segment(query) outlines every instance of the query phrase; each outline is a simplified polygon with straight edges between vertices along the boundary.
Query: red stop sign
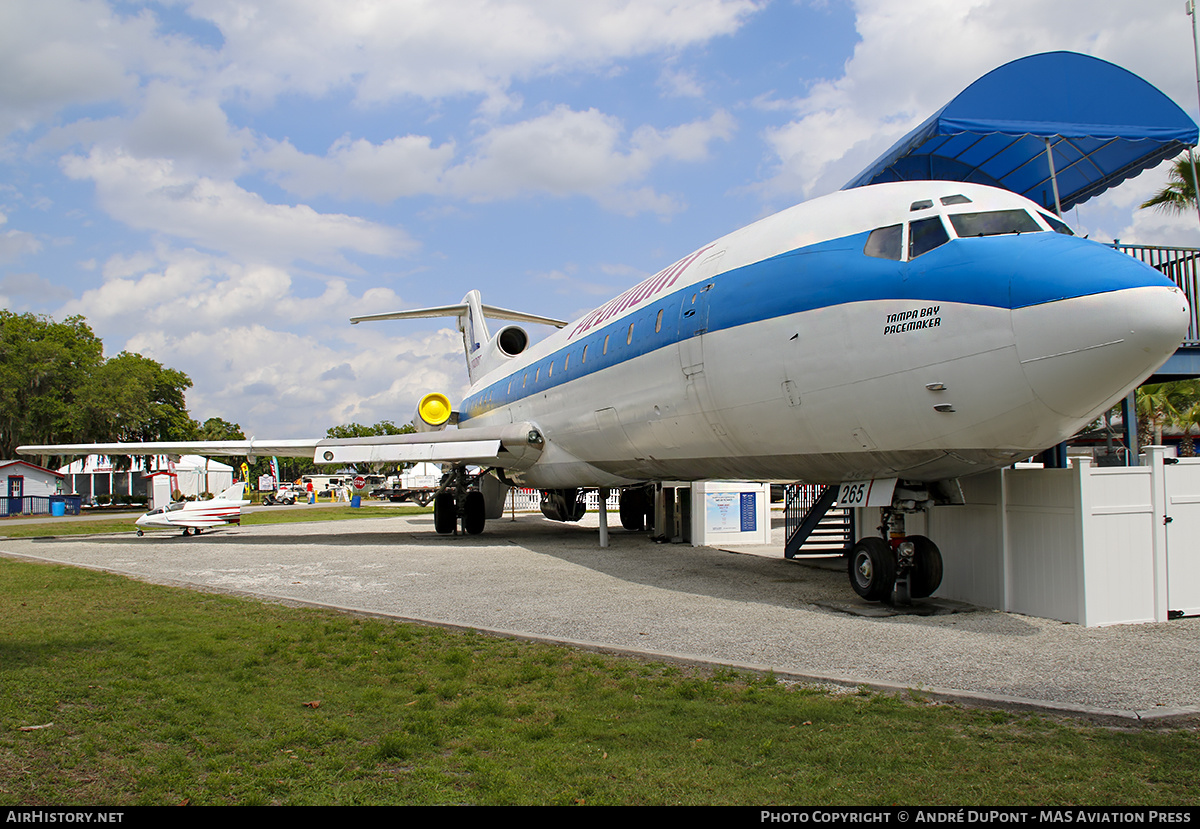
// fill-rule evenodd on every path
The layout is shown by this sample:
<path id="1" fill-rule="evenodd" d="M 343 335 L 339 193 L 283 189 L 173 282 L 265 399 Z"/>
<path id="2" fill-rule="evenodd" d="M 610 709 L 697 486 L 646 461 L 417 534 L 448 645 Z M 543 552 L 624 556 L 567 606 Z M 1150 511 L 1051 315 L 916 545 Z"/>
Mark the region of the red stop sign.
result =
<path id="1" fill-rule="evenodd" d="M 359 489 L 363 489 L 366 485 L 366 479 L 362 476 L 358 476 L 353 479 L 354 488 Z"/>

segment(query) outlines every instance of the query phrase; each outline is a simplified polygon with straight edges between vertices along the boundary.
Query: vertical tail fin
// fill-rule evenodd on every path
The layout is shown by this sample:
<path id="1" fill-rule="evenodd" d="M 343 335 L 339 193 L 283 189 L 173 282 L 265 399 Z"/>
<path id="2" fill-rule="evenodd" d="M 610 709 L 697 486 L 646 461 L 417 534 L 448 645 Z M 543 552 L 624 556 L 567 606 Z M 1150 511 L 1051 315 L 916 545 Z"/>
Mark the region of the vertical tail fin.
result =
<path id="1" fill-rule="evenodd" d="M 472 289 L 464 297 L 460 306 L 463 310 L 458 315 L 458 327 L 463 336 L 465 355 L 470 383 L 474 383 L 481 372 L 482 355 L 491 338 L 484 315 L 480 292 Z"/>
<path id="2" fill-rule="evenodd" d="M 234 501 L 234 502 L 244 500 L 244 496 L 245 482 L 239 482 L 234 484 L 216 496 L 218 500 Z"/>

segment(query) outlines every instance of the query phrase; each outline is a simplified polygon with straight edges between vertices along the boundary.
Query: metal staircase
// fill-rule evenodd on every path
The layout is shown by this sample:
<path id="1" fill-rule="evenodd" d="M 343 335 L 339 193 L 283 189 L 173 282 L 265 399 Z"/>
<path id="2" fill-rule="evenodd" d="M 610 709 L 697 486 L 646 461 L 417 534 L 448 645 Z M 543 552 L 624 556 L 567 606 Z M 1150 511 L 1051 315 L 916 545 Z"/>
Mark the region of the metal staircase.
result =
<path id="1" fill-rule="evenodd" d="M 832 507 L 837 497 L 838 487 L 796 483 L 785 487 L 785 521 L 786 535 L 784 555 L 789 559 L 804 555 L 842 554 L 848 551 L 854 540 L 853 517 L 850 510 Z"/>

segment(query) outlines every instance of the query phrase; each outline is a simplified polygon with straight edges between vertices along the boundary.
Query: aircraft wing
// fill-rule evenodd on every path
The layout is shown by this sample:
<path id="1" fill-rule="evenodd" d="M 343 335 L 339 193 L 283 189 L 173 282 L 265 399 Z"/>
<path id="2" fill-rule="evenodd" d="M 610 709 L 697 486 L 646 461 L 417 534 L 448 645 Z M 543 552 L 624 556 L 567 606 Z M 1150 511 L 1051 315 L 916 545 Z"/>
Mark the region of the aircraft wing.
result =
<path id="1" fill-rule="evenodd" d="M 220 457 L 308 457 L 318 464 L 382 463 L 430 461 L 519 469 L 526 469 L 536 461 L 544 443 L 542 435 L 533 424 L 522 422 L 503 426 L 445 430 L 432 432 L 340 439 L 316 439 L 217 441 L 28 445 L 16 447 L 18 453 L 28 455 L 176 455 L 189 454 Z"/>

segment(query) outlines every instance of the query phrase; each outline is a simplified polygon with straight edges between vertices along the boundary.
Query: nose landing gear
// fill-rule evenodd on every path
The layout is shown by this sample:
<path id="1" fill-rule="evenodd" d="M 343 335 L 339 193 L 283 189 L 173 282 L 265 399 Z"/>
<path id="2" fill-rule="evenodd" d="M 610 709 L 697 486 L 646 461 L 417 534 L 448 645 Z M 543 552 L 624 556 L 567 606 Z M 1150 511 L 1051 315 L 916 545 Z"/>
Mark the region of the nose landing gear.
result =
<path id="1" fill-rule="evenodd" d="M 848 560 L 848 574 L 852 587 L 859 596 L 868 601 L 880 601 L 902 606 L 911 604 L 912 600 L 929 597 L 940 585 L 943 573 L 942 559 L 939 549 L 929 538 L 919 535 L 905 536 L 904 531 L 904 510 L 885 506 L 881 511 L 883 520 L 879 529 L 884 537 L 867 537 L 858 541 L 851 550 Z"/>

